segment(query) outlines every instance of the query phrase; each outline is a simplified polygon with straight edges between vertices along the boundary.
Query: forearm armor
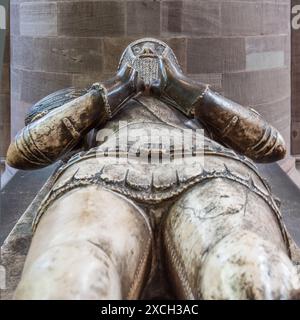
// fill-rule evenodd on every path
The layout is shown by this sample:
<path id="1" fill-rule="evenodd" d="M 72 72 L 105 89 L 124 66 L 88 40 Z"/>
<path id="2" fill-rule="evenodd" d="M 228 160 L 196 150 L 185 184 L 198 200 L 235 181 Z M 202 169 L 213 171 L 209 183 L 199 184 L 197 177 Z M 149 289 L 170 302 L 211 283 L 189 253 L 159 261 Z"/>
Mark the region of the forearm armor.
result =
<path id="1" fill-rule="evenodd" d="M 108 115 L 105 106 L 105 99 L 103 90 L 99 89 L 93 89 L 84 95 L 52 111 L 44 117 L 28 125 L 19 132 L 10 146 L 7 155 L 7 163 L 11 166 L 21 169 L 33 169 L 43 167 L 52 163 L 74 147 L 79 141 L 82 136 L 90 130 L 97 121 L 103 121 Z"/>
<path id="2" fill-rule="evenodd" d="M 136 75 L 130 76 L 124 74 L 126 81 L 119 76 L 112 79 L 106 82 L 102 85 L 96 84 L 85 94 L 53 110 L 41 118 L 31 123 L 20 131 L 10 146 L 7 155 L 7 163 L 11 166 L 20 169 L 34 169 L 44 167 L 56 161 L 73 149 L 88 132 L 94 127 L 98 127 L 113 116 L 118 110 L 123 101 L 135 93 L 135 85 Z"/>
<path id="3" fill-rule="evenodd" d="M 209 86 L 191 80 L 179 72 L 174 74 L 165 86 L 163 94 L 177 103 L 177 104 L 187 116 L 194 116 L 207 127 L 216 139 L 222 143 L 247 156 L 257 162 L 270 162 L 277 161 L 285 157 L 286 151 L 284 140 L 278 131 L 264 120 L 255 110 L 246 108 L 230 100 L 211 90 Z"/>
<path id="4" fill-rule="evenodd" d="M 195 115 L 197 119 L 202 119 L 211 129 L 217 138 L 237 151 L 247 156 L 257 162 L 270 162 L 277 161 L 285 157 L 286 151 L 285 143 L 280 133 L 272 126 L 263 119 L 255 110 L 246 108 L 224 97 L 208 88 L 206 89 L 194 104 Z"/>

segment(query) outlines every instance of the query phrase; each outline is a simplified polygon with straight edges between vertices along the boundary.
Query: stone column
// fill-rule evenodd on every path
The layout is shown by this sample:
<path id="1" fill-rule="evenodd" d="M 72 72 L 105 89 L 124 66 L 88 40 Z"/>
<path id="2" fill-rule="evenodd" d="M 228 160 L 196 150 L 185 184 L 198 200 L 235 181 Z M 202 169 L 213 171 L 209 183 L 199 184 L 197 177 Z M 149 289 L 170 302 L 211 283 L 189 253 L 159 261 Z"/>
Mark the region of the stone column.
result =
<path id="1" fill-rule="evenodd" d="M 40 1 L 12 0 L 12 135 L 23 126 L 24 113 L 30 105 L 52 91 L 72 85 L 85 86 L 95 81 L 101 80 L 115 71 L 121 52 L 131 40 L 146 36 L 152 36 L 164 40 L 173 47 L 184 69 L 191 77 L 214 84 L 215 88 L 227 96 L 246 106 L 254 107 L 275 126 L 279 129 L 290 146 L 290 20 L 290 0 L 211 1 L 207 0 L 163 1 L 85 1 L 81 0 L 71 1 Z"/>

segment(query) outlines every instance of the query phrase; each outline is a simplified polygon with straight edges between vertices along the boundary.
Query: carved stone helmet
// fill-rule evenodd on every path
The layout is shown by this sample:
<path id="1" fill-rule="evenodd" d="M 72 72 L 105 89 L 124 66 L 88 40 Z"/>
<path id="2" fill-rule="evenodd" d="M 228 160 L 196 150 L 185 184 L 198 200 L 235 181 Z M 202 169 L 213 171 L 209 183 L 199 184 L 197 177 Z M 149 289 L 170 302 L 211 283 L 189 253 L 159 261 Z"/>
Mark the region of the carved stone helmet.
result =
<path id="1" fill-rule="evenodd" d="M 143 38 L 130 43 L 124 51 L 122 55 L 120 60 L 118 69 L 122 68 L 124 64 L 128 63 L 131 66 L 139 72 L 139 76 L 144 80 L 145 84 L 148 84 L 152 81 L 158 79 L 159 75 L 159 59 L 163 58 L 169 59 L 180 70 L 181 70 L 176 57 L 172 49 L 165 43 L 159 40 L 151 38 Z"/>

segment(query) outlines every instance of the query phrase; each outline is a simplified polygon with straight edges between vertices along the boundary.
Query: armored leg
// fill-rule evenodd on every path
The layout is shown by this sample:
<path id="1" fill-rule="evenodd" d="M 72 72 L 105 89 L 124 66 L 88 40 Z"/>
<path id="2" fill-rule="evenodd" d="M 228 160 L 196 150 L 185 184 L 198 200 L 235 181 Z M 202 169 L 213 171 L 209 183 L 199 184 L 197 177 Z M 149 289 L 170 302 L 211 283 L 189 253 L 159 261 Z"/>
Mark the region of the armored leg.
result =
<path id="1" fill-rule="evenodd" d="M 147 219 L 139 208 L 121 196 L 112 192 L 96 186 L 91 186 L 80 189 L 75 189 L 57 200 L 50 206 L 39 222 L 24 268 L 22 278 L 15 293 L 15 299 L 133 299 L 138 298 L 146 278 L 151 256 L 151 245 L 152 235 Z"/>
<path id="2" fill-rule="evenodd" d="M 174 205 L 165 221 L 163 232 L 164 245 L 166 252 L 166 263 L 178 296 L 185 299 L 288 299 L 300 288 L 299 279 L 295 268 L 290 260 L 286 246 L 284 242 L 279 224 L 273 212 L 267 203 L 249 188 L 238 183 L 221 178 L 217 178 L 196 186 L 184 195 Z"/>

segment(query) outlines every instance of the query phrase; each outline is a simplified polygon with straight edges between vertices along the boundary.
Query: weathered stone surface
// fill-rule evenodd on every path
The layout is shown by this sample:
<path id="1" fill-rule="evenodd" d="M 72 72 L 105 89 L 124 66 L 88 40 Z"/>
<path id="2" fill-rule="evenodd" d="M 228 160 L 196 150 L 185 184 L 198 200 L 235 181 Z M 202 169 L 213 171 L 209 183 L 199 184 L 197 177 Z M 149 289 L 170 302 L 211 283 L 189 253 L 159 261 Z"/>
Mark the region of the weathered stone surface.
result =
<path id="1" fill-rule="evenodd" d="M 35 70 L 57 72 L 79 73 L 83 71 L 87 73 L 92 72 L 102 72 L 103 63 L 102 54 L 102 39 L 72 38 L 67 38 L 53 38 L 49 39 L 45 38 L 35 38 L 33 47 L 31 47 L 33 59 L 33 69 Z"/>
<path id="2" fill-rule="evenodd" d="M 72 75 L 68 74 L 60 73 L 39 72 L 33 71 L 28 71 L 22 70 L 21 96 L 21 100 L 28 103 L 34 103 L 51 93 L 60 89 L 68 87 L 72 85 Z"/>
<path id="3" fill-rule="evenodd" d="M 292 121 L 292 132 L 291 137 L 293 152 L 295 154 L 300 154 L 300 122 L 298 121 Z"/>
<path id="4" fill-rule="evenodd" d="M 257 105 L 253 106 L 253 108 L 259 112 L 264 118 L 268 117 L 269 120 L 280 132 L 285 130 L 285 129 L 289 127 L 290 123 L 290 97 L 287 97 L 282 99 L 278 101 L 273 101 L 265 104 Z M 285 141 L 288 142 L 290 141 Z"/>
<path id="5" fill-rule="evenodd" d="M 285 141 L 287 148 L 289 153 L 291 144 L 290 137 L 291 134 L 290 129 L 291 110 L 290 105 L 291 105 L 290 96 L 281 100 L 277 101 L 270 102 L 265 104 L 254 106 L 254 109 L 258 111 L 263 117 L 268 119 L 273 126 L 279 130 Z"/>
<path id="6" fill-rule="evenodd" d="M 224 2 L 221 7 L 222 25 L 222 34 L 227 36 L 238 35 L 256 35 L 261 33 L 262 29 L 262 4 L 256 2 L 252 3 L 242 2 Z"/>
<path id="7" fill-rule="evenodd" d="M 272 52 L 264 52 L 254 53 L 247 55 L 246 60 L 246 70 L 258 70 L 275 68 L 279 68 L 284 66 L 284 51 L 274 51 Z"/>
<path id="8" fill-rule="evenodd" d="M 19 35 L 20 33 L 20 20 L 19 5 L 10 3 L 12 4 L 10 6 L 10 11 L 11 17 L 13 17 L 10 22 L 10 25 L 11 33 L 15 35 Z"/>
<path id="9" fill-rule="evenodd" d="M 23 71 L 19 69 L 12 66 L 11 69 L 11 120 L 12 118 L 11 127 L 11 138 L 13 138 L 17 133 L 24 125 L 25 115 L 28 109 L 32 104 L 32 103 L 25 102 L 21 100 L 21 96 L 23 79 Z M 29 79 L 25 79 L 26 82 Z M 39 85 L 42 86 L 42 84 Z"/>
<path id="10" fill-rule="evenodd" d="M 105 38 L 103 39 L 104 63 L 104 69 L 105 73 L 107 73 L 111 74 L 115 72 L 119 62 L 121 54 L 128 45 L 129 43 L 135 39 L 134 37 L 130 38 L 125 38 L 121 37 L 123 38 Z"/>
<path id="11" fill-rule="evenodd" d="M 290 87 L 289 83 L 290 73 L 288 68 L 281 68 L 283 69 L 278 69 L 244 72 L 228 73 L 224 74 L 222 83 L 225 95 L 230 98 L 233 99 L 246 106 L 255 105 L 266 103 L 273 101 L 279 100 L 290 95 Z"/>
<path id="12" fill-rule="evenodd" d="M 165 38 L 161 39 L 166 42 L 172 49 L 174 52 L 183 71 L 186 72 L 187 56 L 187 39 L 185 38 L 169 38 L 163 39 Z"/>
<path id="13" fill-rule="evenodd" d="M 195 80 L 206 84 L 210 84 L 210 85 L 212 88 L 220 93 L 224 92 L 223 91 L 222 84 L 222 74 L 220 73 L 205 73 L 201 74 L 190 74 L 189 77 Z"/>
<path id="14" fill-rule="evenodd" d="M 10 63 L 10 33 L 8 32 L 7 31 L 6 35 L 4 51 L 3 59 L 3 63 Z"/>
<path id="15" fill-rule="evenodd" d="M 0 150 L 0 156 L 1 158 L 5 156 L 8 147 L 10 142 L 10 102 L 9 95 L 7 94 L 1 94 L 0 92 L 0 107 L 1 105 L 0 112 L 0 133 L 1 137 Z"/>
<path id="16" fill-rule="evenodd" d="M 288 65 L 289 61 L 288 56 L 289 56 L 288 45 L 289 40 L 288 36 L 275 36 L 266 36 L 250 37 L 246 38 L 246 70 L 256 70 L 263 69 L 280 68 Z"/>
<path id="17" fill-rule="evenodd" d="M 12 36 L 11 39 L 12 44 L 11 49 L 11 56 L 12 66 L 15 67 L 26 67 L 27 69 L 31 69 L 33 68 L 34 60 L 34 38 L 30 37 L 26 37 Z"/>
<path id="18" fill-rule="evenodd" d="M 11 93 L 12 97 L 13 95 L 18 98 L 20 98 L 21 84 L 21 71 L 20 71 L 12 66 L 11 67 L 10 71 L 11 81 Z"/>
<path id="19" fill-rule="evenodd" d="M 20 34 L 30 36 L 53 36 L 57 35 L 57 6 L 55 2 L 45 2 L 33 3 L 27 2 L 29 3 L 22 3 L 20 6 Z"/>
<path id="20" fill-rule="evenodd" d="M 245 42 L 244 38 L 205 38 L 201 39 L 188 39 L 187 46 L 187 73 L 215 73 L 231 71 L 244 70 L 245 68 Z"/>
<path id="21" fill-rule="evenodd" d="M 178 33 L 190 36 L 199 36 L 218 35 L 220 32 L 220 8 L 218 2 L 207 2 L 191 0 L 185 1 L 168 1 L 163 3 L 163 12 L 162 31 L 165 33 Z"/>
<path id="22" fill-rule="evenodd" d="M 21 99 L 21 86 L 25 87 L 22 96 L 24 102 L 34 103 L 45 94 L 51 93 L 53 89 L 60 89 L 72 85 L 73 75 L 61 74 L 64 72 L 69 73 L 80 74 L 84 70 L 87 74 L 94 73 L 101 74 L 103 65 L 102 56 L 102 41 L 98 39 L 89 40 L 85 39 L 53 38 L 53 39 L 25 37 L 13 37 L 12 56 L 13 64 L 14 68 L 13 73 L 13 87 L 14 95 L 18 95 Z M 29 69 L 38 71 L 36 74 L 24 69 Z M 54 72 L 59 73 L 56 77 Z M 28 94 L 32 95 L 31 100 Z"/>
<path id="23" fill-rule="evenodd" d="M 182 15 L 183 7 L 183 1 L 173 1 L 171 2 L 163 2 L 163 6 L 162 10 L 163 10 L 162 31 L 164 33 L 179 33 L 179 35 L 182 31 L 183 19 L 183 13 Z"/>
<path id="24" fill-rule="evenodd" d="M 284 50 L 289 40 L 287 35 L 270 35 L 268 36 L 262 36 L 248 37 L 245 39 L 246 47 L 246 53 L 249 54 L 259 52 L 264 52 L 275 51 Z"/>
<path id="25" fill-rule="evenodd" d="M 76 73 L 72 75 L 72 86 L 78 88 L 90 88 L 93 83 L 103 81 L 107 79 L 107 75 L 105 75 L 101 73 L 100 74 L 98 73 L 91 72 L 86 74 Z"/>
<path id="26" fill-rule="evenodd" d="M 299 89 L 300 83 L 300 34 L 299 29 L 298 31 L 294 31 L 292 34 L 292 40 L 293 44 L 292 49 L 292 66 L 293 64 L 292 73 L 292 113 L 295 121 L 300 121 L 300 93 Z"/>
<path id="27" fill-rule="evenodd" d="M 31 242 L 32 232 L 32 222 L 38 206 L 45 195 L 49 190 L 49 188 L 52 184 L 52 179 L 50 178 L 21 217 L 6 240 L 1 247 L 1 264 L 6 268 L 6 290 L 1 290 L 1 300 L 12 299 L 13 293 L 19 281 L 25 260 Z M 10 201 L 19 202 L 20 194 L 16 193 L 10 195 Z M 50 173 L 53 170 L 44 169 Z M 11 198 L 15 195 L 15 199 Z M 23 195 L 23 200 L 25 199 Z"/>
<path id="28" fill-rule="evenodd" d="M 120 36 L 124 35 L 125 21 L 125 6 L 124 2 L 116 1 L 106 1 L 102 2 L 88 1 L 80 1 L 78 2 L 61 2 L 57 3 L 58 7 L 58 13 L 57 22 L 58 34 L 72 36 L 93 36 L 102 37 L 115 36 L 119 35 Z"/>
<path id="29" fill-rule="evenodd" d="M 4 94 L 9 96 L 10 92 L 10 67 L 8 63 L 4 63 L 2 66 L 2 81 L 0 78 L 0 94 Z"/>
<path id="30" fill-rule="evenodd" d="M 287 5 L 282 5 L 275 3 L 264 3 L 263 6 L 263 33 L 266 34 L 289 34 L 290 24 L 290 7 L 287 3 Z"/>
<path id="31" fill-rule="evenodd" d="M 9 55 L 10 49 L 10 33 L 8 11 L 7 14 L 7 26 L 4 51 L 2 69 L 0 81 L 0 155 L 1 161 L 5 159 L 6 152 L 10 142 L 10 53 Z M 0 170 L 1 170 L 0 175 L 1 175 L 3 167 L 1 165 Z"/>
<path id="32" fill-rule="evenodd" d="M 15 95 L 11 95 L 11 106 L 17 106 L 17 108 L 11 108 L 11 119 L 13 119 L 13 123 L 11 125 L 11 139 L 13 139 L 20 129 L 24 127 L 24 123 L 25 115 L 28 110 L 31 106 L 33 104 L 29 103 L 26 103 L 20 100 Z"/>
<path id="33" fill-rule="evenodd" d="M 160 34 L 160 2 L 153 1 L 131 1 L 127 3 L 127 33 L 129 36 L 136 35 L 147 36 L 151 35 L 152 36 L 156 36 Z"/>
<path id="34" fill-rule="evenodd" d="M 292 154 L 299 155 L 300 153 L 300 89 L 299 91 L 300 85 L 300 29 L 296 30 L 292 30 L 292 43 L 291 62 L 293 67 L 291 71 L 292 83 L 292 122 L 291 127 Z M 291 3 L 292 7 L 300 4 L 299 0 L 292 0 Z"/>
<path id="35" fill-rule="evenodd" d="M 289 34 L 289 7 L 288 3 L 266 2 L 256 1 L 252 2 L 240 1 L 238 2 L 223 2 L 221 11 L 222 21 L 222 34 L 227 35 L 249 35 L 272 34 Z"/>
<path id="36" fill-rule="evenodd" d="M 289 167 L 284 163 L 291 163 L 290 167 L 289 165 L 290 170 L 285 172 L 289 175 L 288 176 L 292 178 L 292 177 L 291 173 L 290 175 L 291 167 L 295 167 L 295 160 L 293 157 L 289 156 L 291 152 L 291 134 L 290 125 L 284 129 L 280 131 L 281 134 L 286 143 L 287 155 L 287 157 L 277 163 L 285 170 Z M 298 187 L 300 186 L 299 175 L 293 181 Z"/>
<path id="37" fill-rule="evenodd" d="M 292 104 L 293 106 L 292 110 L 293 120 L 300 121 L 300 96 L 299 92 L 300 80 L 300 73 L 296 71 L 294 72 L 292 72 L 292 77 L 293 81 L 292 84 Z"/>

